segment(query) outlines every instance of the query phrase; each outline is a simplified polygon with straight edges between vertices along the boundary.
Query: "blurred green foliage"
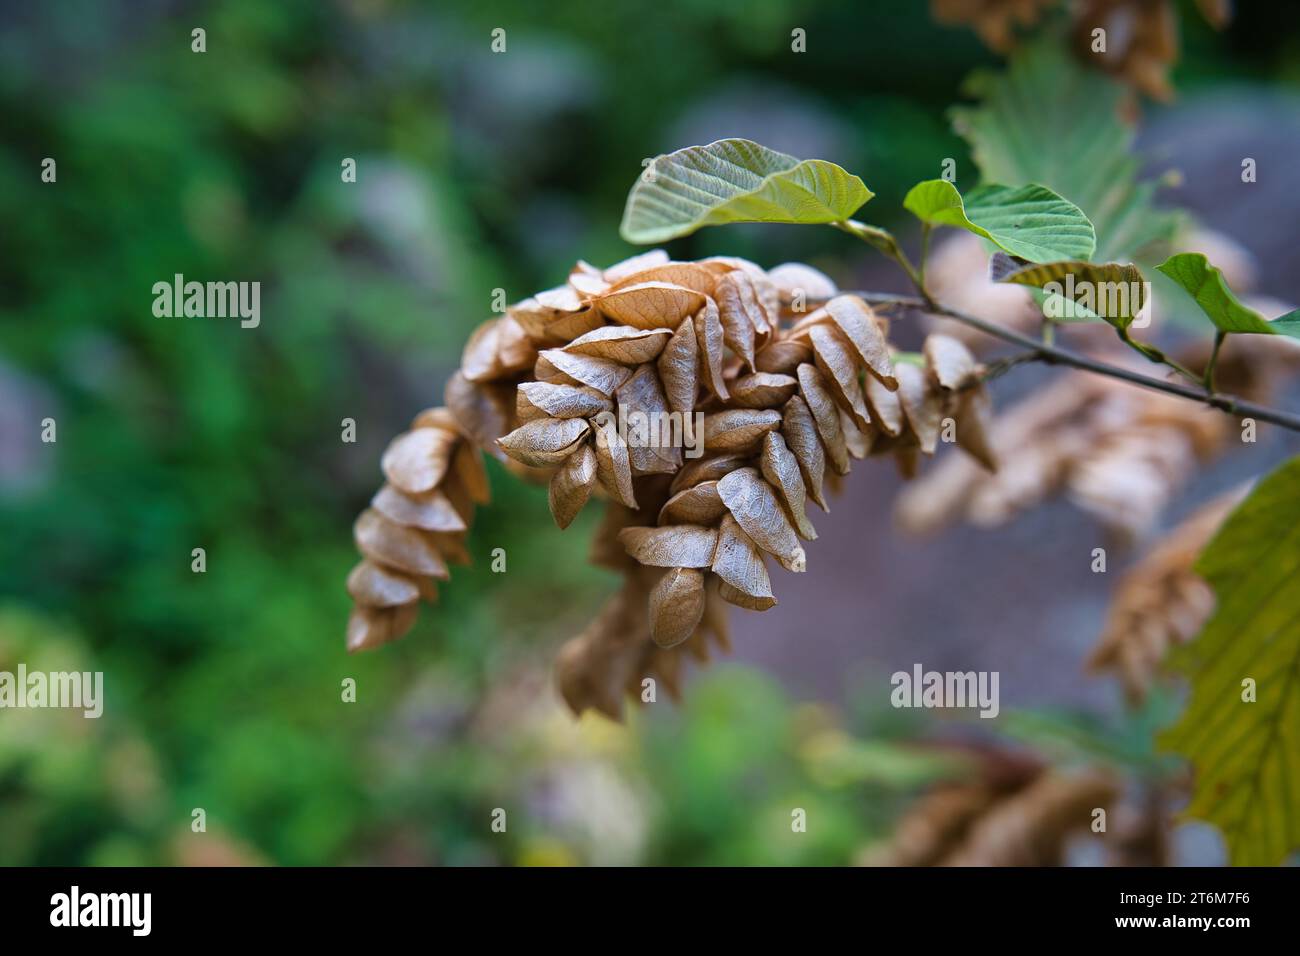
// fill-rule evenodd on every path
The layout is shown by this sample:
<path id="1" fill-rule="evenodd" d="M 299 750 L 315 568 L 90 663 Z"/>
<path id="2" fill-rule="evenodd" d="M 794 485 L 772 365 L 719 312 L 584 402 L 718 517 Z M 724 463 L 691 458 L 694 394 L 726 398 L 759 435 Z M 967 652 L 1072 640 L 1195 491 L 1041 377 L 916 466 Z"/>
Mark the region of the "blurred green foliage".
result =
<path id="1" fill-rule="evenodd" d="M 550 525 L 542 491 L 493 472 L 495 501 L 474 530 L 475 555 L 506 547 L 510 573 L 462 570 L 409 638 L 384 652 L 350 659 L 342 652 L 351 521 L 376 487 L 381 447 L 419 408 L 438 403 L 442 384 L 498 286 L 513 300 L 555 283 L 576 257 L 607 263 L 630 252 L 616 237 L 624 194 L 644 158 L 680 145 L 678 135 L 742 135 L 861 171 L 887 210 L 943 156 L 967 157 L 942 115 L 965 72 L 990 58 L 967 32 L 933 28 L 922 4 L 881 3 L 864 30 L 860 4 L 788 0 L 744 4 L 627 2 L 408 3 L 230 0 L 179 4 L 72 2 L 8 7 L 0 37 L 0 289 L 0 388 L 6 404 L 0 451 L 0 646 L 10 659 L 64 659 L 105 673 L 107 709 L 100 723 L 54 711 L 0 717 L 0 864 L 264 861 L 277 863 L 478 862 L 842 863 L 885 824 L 888 798 L 938 769 L 886 743 L 825 736 L 807 752 L 799 709 L 767 680 L 727 671 L 698 682 L 682 709 L 658 708 L 627 731 L 528 710 L 549 699 L 544 664 L 558 639 L 576 631 L 613 582 L 584 562 L 593 515 L 563 536 Z M 234 320 L 154 318 L 151 287 L 179 272 L 190 279 L 261 281 L 262 325 L 245 331 Z M 682 257 L 725 250 L 774 262 L 797 254 L 842 274 L 847 255 L 838 236 L 742 229 L 698 236 L 673 247 Z M 604 787 L 617 811 L 602 825 L 581 798 Z M 188 833 L 193 807 L 206 810 L 211 844 L 204 850 Z M 809 810 L 808 840 L 789 838 L 790 807 Z M 512 812 L 509 834 L 494 838 L 487 821 L 497 805 Z M 790 25 L 808 29 L 809 55 L 789 54 Z M 489 30 L 507 28 L 508 54 L 490 53 Z M 340 183 L 341 158 L 357 158 L 358 183 Z M 39 422 L 56 419 L 58 443 L 39 443 Z M 42 158 L 57 159 L 57 184 L 39 181 Z M 343 678 L 358 680 L 358 703 L 340 703 Z M 191 28 L 206 29 L 207 53 L 191 53 Z M 358 443 L 340 442 L 342 419 L 356 419 Z M 207 573 L 190 572 L 194 547 L 207 549 Z"/>

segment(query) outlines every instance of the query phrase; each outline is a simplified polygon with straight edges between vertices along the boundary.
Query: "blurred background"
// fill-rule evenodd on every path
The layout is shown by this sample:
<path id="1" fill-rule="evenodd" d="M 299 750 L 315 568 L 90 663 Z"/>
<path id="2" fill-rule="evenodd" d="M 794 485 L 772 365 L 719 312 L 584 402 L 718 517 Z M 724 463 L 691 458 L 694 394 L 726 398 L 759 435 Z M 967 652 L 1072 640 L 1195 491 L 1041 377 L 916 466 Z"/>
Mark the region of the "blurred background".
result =
<path id="1" fill-rule="evenodd" d="M 1072 754 L 1109 748 L 1138 770 L 1157 766 L 1149 731 L 1174 713 L 1175 700 L 1127 710 L 1113 681 L 1082 674 L 1124 556 L 1103 576 L 1087 568 L 1103 530 L 1069 504 L 1047 506 L 994 531 L 964 528 L 921 542 L 894 530 L 890 505 L 900 483 L 887 462 L 859 465 L 809 553 L 811 574 L 779 581 L 780 606 L 762 615 L 734 611 L 735 657 L 692 674 L 684 702 L 636 709 L 625 726 L 562 710 L 548 668 L 557 643 L 579 630 L 617 582 L 585 562 L 594 509 L 563 534 L 550 522 L 544 488 L 524 486 L 491 462 L 494 500 L 472 532 L 476 567 L 457 572 L 405 641 L 357 658 L 343 652 L 352 521 L 380 482 L 379 453 L 419 409 L 437 404 L 469 332 L 489 314 L 494 288 L 514 301 L 559 283 L 579 257 L 603 266 L 635 252 L 617 237 L 624 198 L 645 159 L 681 146 L 741 135 L 802 157 L 828 158 L 861 175 L 875 192 L 870 218 L 915 240 L 899 213 L 905 189 L 955 157 L 962 189 L 975 184 L 968 148 L 947 117 L 972 69 L 1002 64 L 967 27 L 936 24 L 926 4 L 818 0 L 420 3 L 377 0 L 170 2 L 4 3 L 0 29 L 0 669 L 104 671 L 106 711 L 98 722 L 67 711 L 0 711 L 0 864 L 849 864 L 889 834 L 917 791 L 967 764 L 972 748 Z M 1160 196 L 1228 236 L 1265 294 L 1300 301 L 1293 158 L 1300 145 L 1300 31 L 1294 6 L 1244 3 L 1221 33 L 1180 3 L 1182 47 L 1171 104 L 1142 103 L 1140 150 L 1154 170 L 1182 173 Z M 732 253 L 760 262 L 809 261 L 850 288 L 903 289 L 880 258 L 833 229 L 743 227 L 707 230 L 669 246 L 675 259 Z M 1003 719 L 993 722 L 892 710 L 888 674 L 921 661 L 927 668 L 1000 670 Z M 189 279 L 261 281 L 261 326 L 242 330 L 235 320 L 154 318 L 152 286 L 178 273 Z M 1297 449 L 1294 440 L 1262 431 L 1260 444 L 1195 476 L 1166 521 Z M 1223 855 L 1213 830 L 1189 825 L 1177 831 L 1174 862 L 1217 862 Z M 1224 196 L 1243 154 L 1260 159 L 1254 206 Z M 1011 401 L 1048 374 L 1029 370 L 997 382 L 996 402 Z M 509 573 L 490 574 L 488 554 L 505 547 Z M 792 807 L 808 811 L 808 833 L 791 833 Z M 357 160 L 357 182 L 340 182 L 342 158 Z M 40 181 L 43 158 L 57 159 L 57 183 Z M 489 830 L 496 807 L 510 814 L 505 835 Z M 57 443 L 41 443 L 42 419 L 56 419 Z M 790 52 L 793 28 L 806 30 L 807 53 Z M 207 53 L 191 52 L 193 28 L 205 29 Z M 356 703 L 341 702 L 343 679 L 356 679 Z M 206 573 L 190 571 L 195 547 L 206 549 Z M 356 420 L 356 443 L 339 440 L 345 418 Z M 193 809 L 206 811 L 207 832 L 191 832 Z M 506 52 L 491 52 L 493 29 L 505 29 Z M 1098 862 L 1086 845 L 1069 862 Z"/>

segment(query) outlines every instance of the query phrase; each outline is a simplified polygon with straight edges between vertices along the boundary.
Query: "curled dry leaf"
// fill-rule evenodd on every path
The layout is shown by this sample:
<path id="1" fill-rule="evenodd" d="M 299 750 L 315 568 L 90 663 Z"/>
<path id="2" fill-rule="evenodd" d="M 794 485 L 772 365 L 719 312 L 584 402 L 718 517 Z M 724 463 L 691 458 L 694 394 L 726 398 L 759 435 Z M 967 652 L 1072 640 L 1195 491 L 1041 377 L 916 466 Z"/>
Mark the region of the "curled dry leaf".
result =
<path id="1" fill-rule="evenodd" d="M 659 513 L 658 520 L 659 525 L 680 524 L 714 525 L 726 512 L 726 508 L 718 492 L 716 479 L 697 484 L 678 492 L 668 499 Z"/>
<path id="2" fill-rule="evenodd" d="M 612 321 L 640 329 L 668 328 L 675 330 L 683 319 L 694 314 L 704 306 L 707 296 L 691 289 L 662 282 L 646 282 L 627 286 L 607 293 L 596 301 L 602 314 Z"/>
<path id="3" fill-rule="evenodd" d="M 775 339 L 756 354 L 755 367 L 758 372 L 776 373 L 793 375 L 800 364 L 811 363 L 813 359 L 811 346 L 805 341 L 791 338 Z"/>
<path id="4" fill-rule="evenodd" d="M 898 398 L 912 432 L 916 435 L 921 451 L 928 455 L 935 454 L 943 417 L 943 401 L 941 396 L 928 387 L 925 371 L 915 365 L 899 364 L 895 369 L 899 383 Z"/>
<path id="5" fill-rule="evenodd" d="M 394 640 L 406 633 L 413 625 L 418 612 L 418 604 L 413 603 L 402 606 L 387 608 L 354 607 L 347 624 L 346 645 L 349 652 L 374 648 Z"/>
<path id="6" fill-rule="evenodd" d="M 635 366 L 654 361 L 662 352 L 672 333 L 669 328 L 635 328 L 628 326 L 602 326 L 577 338 L 563 347 L 565 352 L 587 355 L 612 361 L 625 365 Z"/>
<path id="7" fill-rule="evenodd" d="M 670 493 L 676 493 L 681 490 L 703 482 L 717 480 L 744 464 L 747 456 L 731 453 L 712 455 L 687 462 L 674 478 L 670 488 Z"/>
<path id="8" fill-rule="evenodd" d="M 836 404 L 825 378 L 814 365 L 805 363 L 797 368 L 797 375 L 806 405 L 811 413 L 817 433 L 833 470 L 841 475 L 849 473 L 850 464 Z"/>
<path id="9" fill-rule="evenodd" d="M 451 456 L 457 441 L 457 435 L 440 428 L 419 428 L 400 435 L 389 444 L 381 459 L 382 470 L 391 483 L 406 492 L 416 494 L 432 489 L 445 475 L 451 463 Z"/>
<path id="10" fill-rule="evenodd" d="M 652 591 L 649 600 L 649 616 L 652 639 L 661 647 L 670 648 L 682 643 L 691 637 L 703 617 L 705 602 L 704 575 L 697 568 L 669 568 Z"/>
<path id="11" fill-rule="evenodd" d="M 763 372 L 758 372 L 735 379 L 730 388 L 731 400 L 736 404 L 743 407 L 768 409 L 782 406 L 792 397 L 799 387 L 796 379 L 789 375 Z"/>
<path id="12" fill-rule="evenodd" d="M 446 579 L 449 575 L 446 565 L 429 535 L 416 529 L 399 525 L 373 509 L 367 509 L 358 518 L 354 527 L 354 538 L 362 553 L 376 562 L 408 573 Z"/>
<path id="13" fill-rule="evenodd" d="M 499 440 L 500 445 L 510 457 L 530 467 L 545 467 L 558 464 L 575 451 L 577 447 L 587 436 L 590 430 L 589 423 L 581 419 L 554 419 L 546 418 L 527 422 Z"/>
<path id="14" fill-rule="evenodd" d="M 517 393 L 517 413 L 520 420 L 525 421 L 543 417 L 562 419 L 573 418 L 588 418 L 613 409 L 613 403 L 608 396 L 588 386 L 574 386 L 541 382 L 524 382 L 519 385 Z"/>
<path id="15" fill-rule="evenodd" d="M 514 408 L 513 388 L 499 383 L 472 383 L 458 371 L 449 379 L 444 392 L 444 399 L 448 408 L 466 433 L 479 448 L 487 449 L 500 458 L 505 457 L 496 445 L 496 440 L 513 428 Z"/>
<path id="16" fill-rule="evenodd" d="M 565 352 L 559 349 L 551 349 L 542 352 L 541 356 L 557 371 L 567 376 L 574 382 L 594 388 L 606 396 L 612 396 L 618 387 L 631 377 L 631 369 L 612 361 L 591 356 Z"/>
<path id="17" fill-rule="evenodd" d="M 412 579 L 367 559 L 355 565 L 347 580 L 347 589 L 351 597 L 359 604 L 374 608 L 383 608 L 407 605 L 420 599 L 420 589 Z"/>
<path id="18" fill-rule="evenodd" d="M 803 478 L 806 494 L 824 511 L 828 510 L 823 494 L 823 485 L 825 470 L 825 454 L 818 436 L 814 419 L 804 399 L 796 394 L 784 407 L 781 431 L 783 438 L 797 461 Z"/>
<path id="19" fill-rule="evenodd" d="M 693 320 L 687 318 L 681 323 L 671 337 L 658 358 L 657 367 L 669 407 L 674 411 L 683 414 L 690 413 L 694 408 L 698 390 L 699 349 Z"/>
<path id="20" fill-rule="evenodd" d="M 648 283 L 659 283 L 688 289 L 706 295 L 711 295 L 716 282 L 716 276 L 708 269 L 694 262 L 681 262 L 671 261 L 639 271 L 613 283 L 610 291 L 618 291 L 633 285 Z"/>
<path id="21" fill-rule="evenodd" d="M 490 500 L 490 488 L 482 454 L 480 450 L 468 441 L 461 441 L 453 454 L 452 469 L 456 477 L 458 486 L 463 489 L 470 502 L 480 504 L 487 504 Z M 463 510 L 458 508 L 464 518 L 468 519 Z"/>
<path id="22" fill-rule="evenodd" d="M 629 508 L 637 508 L 628 446 L 611 422 L 597 426 L 596 439 L 597 477 L 600 484 L 611 498 Z"/>
<path id="23" fill-rule="evenodd" d="M 729 513 L 722 520 L 718 533 L 717 546 L 711 569 L 721 580 L 720 596 L 729 603 L 759 611 L 768 609 L 777 603 L 771 589 L 770 578 L 758 547 Z"/>
<path id="24" fill-rule="evenodd" d="M 706 416 L 704 420 L 704 447 L 710 453 L 730 453 L 735 454 L 750 453 L 759 447 L 764 434 L 780 427 L 782 419 L 780 412 L 770 409 L 730 409 Z"/>
<path id="25" fill-rule="evenodd" d="M 779 432 L 770 432 L 765 435 L 761 463 L 762 474 L 768 483 L 779 492 L 797 533 L 806 540 L 814 540 L 818 535 L 806 516 L 806 491 L 798 463 Z"/>
<path id="26" fill-rule="evenodd" d="M 884 385 L 891 390 L 897 388 L 897 384 L 887 342 L 875 314 L 865 302 L 857 296 L 845 295 L 830 300 L 824 306 L 826 313 L 854 350 L 861 364 Z"/>
<path id="27" fill-rule="evenodd" d="M 724 402 L 729 396 L 723 373 L 724 336 L 718 310 L 713 300 L 709 299 L 701 310 L 695 314 L 693 322 L 704 375 L 704 382 L 711 392 Z"/>
<path id="28" fill-rule="evenodd" d="M 847 341 L 828 326 L 818 325 L 810 330 L 809 337 L 812 344 L 816 366 L 830 384 L 832 392 L 841 408 L 848 412 L 862 429 L 870 426 L 870 418 L 864 400 L 860 380 Z"/>
<path id="29" fill-rule="evenodd" d="M 668 254 L 664 250 L 656 249 L 632 256 L 603 270 L 603 279 L 612 285 L 617 284 L 647 270 L 653 269 L 666 264 L 670 261 Z"/>
<path id="30" fill-rule="evenodd" d="M 437 488 L 421 494 L 409 494 L 389 484 L 385 484 L 371 501 L 371 507 L 390 520 L 399 524 L 430 531 L 454 532 L 466 530 L 466 522 L 445 493 Z"/>
<path id="31" fill-rule="evenodd" d="M 655 367 L 643 364 L 615 393 L 620 408 L 625 410 L 628 427 L 627 444 L 633 475 L 673 473 L 680 467 L 682 451 L 679 440 L 685 436 L 671 434 L 671 420 L 667 415 L 668 407 Z"/>
<path id="32" fill-rule="evenodd" d="M 803 572 L 806 568 L 806 554 L 798 543 L 794 529 L 779 501 L 775 491 L 754 468 L 740 468 L 719 480 L 718 491 L 730 513 L 745 532 L 760 548 L 772 554 L 784 567 L 793 572 Z"/>
<path id="33" fill-rule="evenodd" d="M 783 307 L 788 310 L 802 302 L 823 301 L 834 297 L 838 291 L 836 285 L 828 276 L 816 269 L 801 263 L 784 263 L 769 270 L 768 275 L 776 287 Z"/>
<path id="34" fill-rule="evenodd" d="M 866 384 L 866 397 L 871 409 L 873 423 L 883 432 L 891 436 L 898 436 L 902 434 L 904 423 L 904 415 L 898 391 L 891 391 L 875 379 L 868 377 Z"/>
<path id="35" fill-rule="evenodd" d="M 979 365 L 964 344 L 952 337 L 940 334 L 932 334 L 927 336 L 923 346 L 923 351 L 929 372 L 940 387 L 949 390 L 956 390 L 970 385 L 979 374 Z"/>
<path id="36" fill-rule="evenodd" d="M 628 554 L 644 565 L 655 567 L 705 568 L 711 565 L 718 538 L 718 529 L 692 525 L 673 525 L 659 528 L 645 527 L 632 527 L 623 529 L 618 536 Z"/>

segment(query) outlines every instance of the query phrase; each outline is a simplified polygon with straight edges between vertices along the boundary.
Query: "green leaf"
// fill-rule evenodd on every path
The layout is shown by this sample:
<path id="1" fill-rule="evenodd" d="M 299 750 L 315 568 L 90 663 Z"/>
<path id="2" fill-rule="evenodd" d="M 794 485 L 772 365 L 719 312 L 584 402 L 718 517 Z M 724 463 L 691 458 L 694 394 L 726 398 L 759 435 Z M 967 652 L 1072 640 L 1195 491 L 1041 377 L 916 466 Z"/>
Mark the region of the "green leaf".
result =
<path id="1" fill-rule="evenodd" d="M 1257 312 L 1243 305 L 1231 291 L 1218 268 L 1210 264 L 1206 256 L 1199 253 L 1181 253 L 1172 256 L 1156 268 L 1162 273 L 1177 282 L 1196 302 L 1219 331 L 1232 333 L 1281 334 L 1300 339 L 1300 310 L 1295 310 L 1270 322 Z"/>
<path id="2" fill-rule="evenodd" d="M 689 234 L 704 226 L 740 222 L 823 224 L 847 219 L 874 195 L 858 177 L 827 161 L 798 159 L 743 139 L 724 139 L 705 146 L 688 147 L 656 158 L 641 175 L 629 194 L 619 234 L 629 242 L 654 243 Z"/>
<path id="3" fill-rule="evenodd" d="M 1294 458 L 1264 479 L 1230 516 L 1199 558 L 1195 569 L 1215 588 L 1217 608 L 1199 636 L 1174 654 L 1170 663 L 1190 676 L 1192 692 L 1180 722 L 1161 735 L 1160 746 L 1190 758 L 1196 775 L 1187 815 L 1215 823 L 1222 831 L 1234 865 L 1276 865 L 1300 845 L 1300 588 L 1295 585 L 1300 569 L 1300 458 Z M 1245 678 L 1255 680 L 1256 701 L 1243 701 Z"/>
<path id="4" fill-rule="evenodd" d="M 970 192 L 964 200 L 952 183 L 942 179 L 924 181 L 912 188 L 904 199 L 904 206 L 924 222 L 962 228 L 991 241 L 1008 253 L 1033 262 L 1090 257 L 1095 249 L 1096 239 L 1092 224 L 1078 207 L 1046 187 L 1032 184 L 1014 188 L 1000 185 L 984 185 Z"/>
<path id="5" fill-rule="evenodd" d="M 1041 289 L 1045 292 L 1044 315 L 1058 321 L 1101 320 L 1121 329 L 1129 329 L 1147 302 L 1147 285 L 1140 270 L 1132 264 L 1110 263 L 1097 264 L 1080 261 L 1061 261 L 1038 265 L 1022 264 L 999 254 L 991 263 L 991 274 L 994 281 L 1014 283 Z"/>
<path id="6" fill-rule="evenodd" d="M 979 105 L 951 110 L 955 130 L 968 141 L 983 181 L 1009 183 L 1038 182 L 1075 202 L 1095 225 L 1097 261 L 1136 260 L 1147 246 L 1172 239 L 1181 219 L 1180 214 L 1153 207 L 1154 182 L 1137 182 L 1139 162 L 1132 152 L 1133 130 L 1120 118 L 1124 86 L 1099 71 L 1080 66 L 1056 39 L 1048 37 L 1020 48 L 1003 74 L 977 73 L 967 88 L 982 100 Z"/>

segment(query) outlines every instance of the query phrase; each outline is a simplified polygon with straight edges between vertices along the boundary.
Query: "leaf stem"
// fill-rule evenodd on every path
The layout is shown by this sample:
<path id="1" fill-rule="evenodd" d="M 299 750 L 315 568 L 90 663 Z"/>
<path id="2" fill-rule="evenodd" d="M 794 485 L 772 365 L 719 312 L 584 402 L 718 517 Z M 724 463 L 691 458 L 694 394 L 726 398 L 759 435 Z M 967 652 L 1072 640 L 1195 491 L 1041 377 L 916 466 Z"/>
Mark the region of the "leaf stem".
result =
<path id="1" fill-rule="evenodd" d="M 1211 393 L 1173 381 L 1155 378 L 1071 352 L 967 313 L 915 297 L 856 291 L 849 293 L 859 296 L 869 303 L 884 306 L 896 306 L 928 312 L 949 318 L 996 338 L 1020 346 L 1036 360 L 1048 364 L 1060 365 L 1115 379 L 1132 385 L 1198 402 L 1241 418 L 1251 418 L 1276 425 L 1300 433 L 1300 415 L 1254 403 L 1235 396 Z M 1019 356 L 1016 364 L 1028 360 L 1030 356 Z"/>
<path id="2" fill-rule="evenodd" d="M 1223 330 L 1217 330 L 1211 354 L 1204 372 L 1204 387 L 1207 394 L 1215 394 L 1215 371 L 1220 350 L 1228 333 Z"/>
<path id="3" fill-rule="evenodd" d="M 851 219 L 831 223 L 832 225 L 866 242 L 896 262 L 905 272 L 925 303 L 934 304 L 924 284 L 923 273 L 914 266 L 893 235 L 886 230 Z"/>

